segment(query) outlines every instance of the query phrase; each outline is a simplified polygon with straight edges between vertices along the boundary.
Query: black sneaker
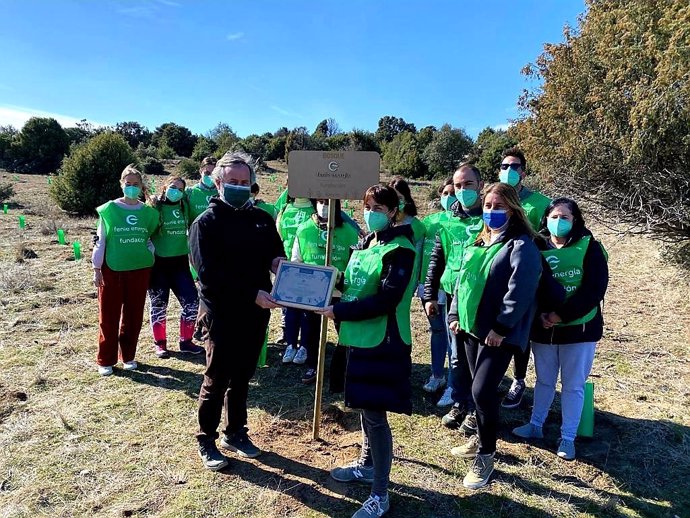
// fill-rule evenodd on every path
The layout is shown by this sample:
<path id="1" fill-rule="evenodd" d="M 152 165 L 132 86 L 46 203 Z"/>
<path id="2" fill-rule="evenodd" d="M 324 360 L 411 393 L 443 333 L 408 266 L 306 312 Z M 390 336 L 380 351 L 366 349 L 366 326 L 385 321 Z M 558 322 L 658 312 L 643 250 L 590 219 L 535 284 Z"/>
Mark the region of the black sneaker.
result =
<path id="1" fill-rule="evenodd" d="M 198 451 L 200 458 L 201 458 L 205 468 L 213 471 L 217 471 L 221 470 L 227 466 L 229 462 L 227 458 L 221 454 L 216 445 L 214 440 L 203 440 L 199 442 L 199 447 Z"/>
<path id="2" fill-rule="evenodd" d="M 310 368 L 309 368 L 302 377 L 301 381 L 305 384 L 309 384 L 313 383 L 316 379 L 317 374 L 316 369 Z"/>
<path id="3" fill-rule="evenodd" d="M 443 425 L 449 428 L 454 429 L 458 428 L 462 423 L 466 414 L 465 408 L 454 405 L 447 414 L 443 416 L 441 421 Z"/>
<path id="4" fill-rule="evenodd" d="M 247 434 L 247 428 L 243 428 L 231 436 L 223 435 L 220 442 L 222 447 L 238 454 L 239 456 L 247 458 L 254 458 L 261 455 L 262 451 L 252 443 Z"/>
<path id="5" fill-rule="evenodd" d="M 194 344 L 189 340 L 187 341 L 182 341 L 179 345 L 179 349 L 181 353 L 197 355 L 206 352 L 205 348 Z"/>
<path id="6" fill-rule="evenodd" d="M 519 407 L 526 389 L 526 386 L 524 380 L 513 380 L 510 388 L 507 394 L 503 400 L 501 406 L 505 408 L 511 409 Z"/>
<path id="7" fill-rule="evenodd" d="M 461 427 L 462 431 L 469 435 L 476 434 L 477 432 L 477 425 L 476 410 L 469 410 L 462 423 Z"/>

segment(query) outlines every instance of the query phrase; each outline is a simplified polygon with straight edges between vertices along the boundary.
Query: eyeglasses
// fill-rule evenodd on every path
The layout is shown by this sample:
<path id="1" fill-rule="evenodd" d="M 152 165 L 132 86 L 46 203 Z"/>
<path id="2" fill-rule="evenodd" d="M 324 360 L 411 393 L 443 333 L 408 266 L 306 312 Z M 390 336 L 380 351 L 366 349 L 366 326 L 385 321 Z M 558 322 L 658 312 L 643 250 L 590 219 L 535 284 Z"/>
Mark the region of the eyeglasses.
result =
<path id="1" fill-rule="evenodd" d="M 501 170 L 506 170 L 509 168 L 511 168 L 515 170 L 519 169 L 522 167 L 521 163 L 507 163 L 499 165 Z"/>

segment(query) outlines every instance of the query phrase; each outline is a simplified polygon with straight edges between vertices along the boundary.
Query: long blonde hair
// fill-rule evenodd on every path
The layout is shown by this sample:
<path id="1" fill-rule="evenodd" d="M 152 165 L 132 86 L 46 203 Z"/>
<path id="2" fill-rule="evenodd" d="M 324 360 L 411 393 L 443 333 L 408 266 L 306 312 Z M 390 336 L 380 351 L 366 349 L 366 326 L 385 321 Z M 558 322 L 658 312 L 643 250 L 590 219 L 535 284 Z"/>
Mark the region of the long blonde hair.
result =
<path id="1" fill-rule="evenodd" d="M 513 187 L 506 183 L 497 182 L 486 186 L 482 194 L 482 200 L 484 200 L 488 194 L 494 194 L 500 196 L 512 213 L 509 224 L 510 228 L 518 229 L 529 236 L 532 240 L 537 236 L 531 225 L 520 202 L 518 193 Z M 483 228 L 474 244 L 486 243 L 490 241 L 491 230 L 485 222 Z"/>
<path id="2" fill-rule="evenodd" d="M 147 185 L 141 172 L 136 168 L 134 163 L 128 165 L 124 168 L 120 178 L 120 184 L 124 181 L 127 176 L 132 175 L 137 176 L 141 184 L 141 191 L 143 196 L 145 200 L 149 200 L 150 196 L 149 190 Z"/>

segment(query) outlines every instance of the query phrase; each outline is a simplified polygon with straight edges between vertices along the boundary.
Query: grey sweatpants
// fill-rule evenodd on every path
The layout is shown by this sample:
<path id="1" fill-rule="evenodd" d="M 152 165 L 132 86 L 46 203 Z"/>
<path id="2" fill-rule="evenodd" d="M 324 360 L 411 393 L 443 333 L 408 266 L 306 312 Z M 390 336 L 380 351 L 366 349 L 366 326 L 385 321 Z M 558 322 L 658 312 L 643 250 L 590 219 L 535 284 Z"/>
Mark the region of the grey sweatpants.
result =
<path id="1" fill-rule="evenodd" d="M 543 426 L 554 398 L 559 371 L 561 376 L 561 403 L 562 415 L 561 438 L 569 440 L 575 440 L 582 412 L 584 400 L 584 386 L 592 367 L 597 342 L 587 342 L 557 345 L 532 342 L 532 349 L 537 379 L 534 390 L 534 404 L 530 422 L 539 427 Z"/>

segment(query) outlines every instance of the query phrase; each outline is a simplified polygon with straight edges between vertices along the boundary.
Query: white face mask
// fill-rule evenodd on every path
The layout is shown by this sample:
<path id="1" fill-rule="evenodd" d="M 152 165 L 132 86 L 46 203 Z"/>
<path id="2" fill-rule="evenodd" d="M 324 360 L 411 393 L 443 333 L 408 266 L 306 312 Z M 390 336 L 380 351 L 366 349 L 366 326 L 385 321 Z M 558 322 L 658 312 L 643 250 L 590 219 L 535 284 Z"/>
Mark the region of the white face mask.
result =
<path id="1" fill-rule="evenodd" d="M 316 206 L 316 211 L 318 216 L 322 219 L 327 219 L 328 217 L 328 205 L 321 203 L 317 203 Z"/>

